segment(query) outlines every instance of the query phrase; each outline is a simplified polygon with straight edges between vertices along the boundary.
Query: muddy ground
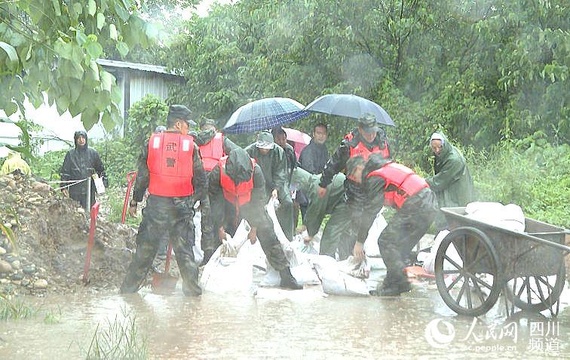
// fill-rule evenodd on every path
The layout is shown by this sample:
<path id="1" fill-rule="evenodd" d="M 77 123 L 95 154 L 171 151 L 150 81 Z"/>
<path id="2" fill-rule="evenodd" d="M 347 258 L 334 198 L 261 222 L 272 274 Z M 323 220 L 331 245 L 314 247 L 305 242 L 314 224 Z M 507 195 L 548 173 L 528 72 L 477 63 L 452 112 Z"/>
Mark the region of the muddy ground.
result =
<path id="1" fill-rule="evenodd" d="M 84 291 L 117 291 L 130 260 L 136 233 L 136 229 L 131 226 L 106 221 L 104 204 L 97 218 L 94 242 L 88 276 L 88 283 L 83 282 L 90 225 L 90 218 L 76 202 L 66 197 L 46 184 L 33 179 L 12 175 L 0 176 L 0 295 L 46 295 L 52 293 L 63 294 Z"/>

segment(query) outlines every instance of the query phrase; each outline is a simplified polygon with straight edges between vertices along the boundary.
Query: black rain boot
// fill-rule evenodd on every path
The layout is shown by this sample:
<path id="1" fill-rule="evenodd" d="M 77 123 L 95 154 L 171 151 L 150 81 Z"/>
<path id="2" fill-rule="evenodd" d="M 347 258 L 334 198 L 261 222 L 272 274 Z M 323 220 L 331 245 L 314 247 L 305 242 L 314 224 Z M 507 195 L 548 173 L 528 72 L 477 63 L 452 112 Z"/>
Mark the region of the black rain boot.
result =
<path id="1" fill-rule="evenodd" d="M 286 268 L 280 271 L 279 271 L 281 279 L 280 283 L 280 287 L 285 288 L 296 290 L 303 289 L 303 286 L 298 284 L 296 280 L 292 275 L 289 267 L 286 267 Z"/>

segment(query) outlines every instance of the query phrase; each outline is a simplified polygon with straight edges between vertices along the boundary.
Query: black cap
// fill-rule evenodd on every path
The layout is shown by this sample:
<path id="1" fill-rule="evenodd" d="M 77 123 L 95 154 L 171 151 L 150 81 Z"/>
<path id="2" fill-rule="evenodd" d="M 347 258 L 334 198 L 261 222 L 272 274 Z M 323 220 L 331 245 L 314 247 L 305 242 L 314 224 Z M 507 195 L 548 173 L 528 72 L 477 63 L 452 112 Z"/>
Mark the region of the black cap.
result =
<path id="1" fill-rule="evenodd" d="M 196 124 L 191 118 L 192 113 L 190 109 L 183 105 L 171 105 L 169 108 L 169 112 L 168 116 L 169 118 L 185 120 L 188 124 L 190 126 L 195 126 Z"/>
<path id="2" fill-rule="evenodd" d="M 364 132 L 369 133 L 373 133 L 378 132 L 379 129 L 377 125 L 376 118 L 373 114 L 367 113 L 360 117 L 358 121 L 359 125 L 363 130 Z"/>

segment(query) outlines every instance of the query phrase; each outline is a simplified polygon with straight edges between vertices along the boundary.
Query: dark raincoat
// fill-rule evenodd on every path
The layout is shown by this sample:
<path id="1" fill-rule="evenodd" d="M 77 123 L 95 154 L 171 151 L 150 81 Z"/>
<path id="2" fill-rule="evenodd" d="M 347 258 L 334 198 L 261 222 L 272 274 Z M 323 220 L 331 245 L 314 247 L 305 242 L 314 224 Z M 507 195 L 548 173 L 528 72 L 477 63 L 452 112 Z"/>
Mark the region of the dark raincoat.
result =
<path id="1" fill-rule="evenodd" d="M 239 148 L 230 152 L 226 165 L 226 174 L 237 184 L 250 180 L 253 173 L 253 186 L 250 201 L 238 208 L 224 198 L 220 180 L 220 164 L 216 165 L 209 175 L 209 195 L 212 206 L 212 217 L 215 231 L 222 226 L 232 237 L 241 219 L 247 220 L 249 224 L 257 229 L 257 235 L 261 246 L 271 266 L 278 271 L 285 270 L 289 265 L 277 236 L 274 231 L 273 224 L 265 208 L 267 199 L 265 181 L 261 167 L 257 164 L 252 168 L 251 159 L 243 149 Z M 221 244 L 218 239 L 217 246 Z"/>
<path id="2" fill-rule="evenodd" d="M 91 185 L 90 192 L 90 205 L 94 205 L 96 189 L 93 179 L 82 181 L 82 180 L 90 178 L 95 172 L 103 181 L 106 186 L 106 180 L 105 169 L 98 153 L 95 149 L 89 147 L 87 133 L 84 131 L 77 131 L 74 135 L 74 140 L 75 148 L 68 151 L 64 159 L 60 172 L 60 179 L 63 181 L 61 187 L 69 186 L 69 196 L 80 203 L 83 208 L 87 208 L 88 180 Z M 81 147 L 76 143 L 79 136 L 85 137 L 86 141 L 85 145 Z M 65 181 L 80 181 L 73 185 Z"/>
<path id="3" fill-rule="evenodd" d="M 320 174 L 323 170 L 326 164 L 329 159 L 329 153 L 327 148 L 325 144 L 318 144 L 312 139 L 310 143 L 301 151 L 299 158 L 299 166 L 305 170 L 312 174 Z"/>
<path id="4" fill-rule="evenodd" d="M 327 193 L 323 198 L 319 198 L 317 193 L 321 175 L 312 174 L 305 170 L 300 168 L 296 168 L 293 173 L 291 184 L 302 191 L 308 196 L 309 202 L 308 211 L 304 221 L 309 236 L 313 236 L 317 234 L 320 229 L 322 221 L 327 214 L 332 214 L 339 202 L 344 201 L 344 186 L 345 174 L 338 174 L 334 177 L 332 182 L 327 188 Z"/>
<path id="5" fill-rule="evenodd" d="M 202 250 L 208 249 L 209 250 L 215 250 L 217 242 L 217 235 L 214 229 L 211 217 L 211 206 L 207 190 L 200 200 L 201 230 L 201 246 Z M 206 145 L 211 142 L 216 134 L 215 129 L 209 129 L 207 130 L 202 130 L 196 133 L 191 134 L 194 138 L 197 145 L 200 146 Z M 240 147 L 225 136 L 223 136 L 223 150 L 224 154 L 229 154 L 231 150 Z"/>

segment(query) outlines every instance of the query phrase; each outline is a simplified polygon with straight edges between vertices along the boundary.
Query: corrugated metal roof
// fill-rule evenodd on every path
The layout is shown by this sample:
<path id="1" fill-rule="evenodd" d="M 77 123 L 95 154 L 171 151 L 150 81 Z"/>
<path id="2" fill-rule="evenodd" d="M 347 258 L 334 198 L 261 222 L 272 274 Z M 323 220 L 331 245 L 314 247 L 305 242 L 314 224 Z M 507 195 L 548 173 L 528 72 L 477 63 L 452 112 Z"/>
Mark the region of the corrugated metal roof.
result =
<path id="1" fill-rule="evenodd" d="M 165 66 L 154 65 L 137 63 L 128 62 L 113 60 L 102 59 L 98 59 L 97 62 L 99 65 L 104 66 L 118 68 L 124 68 L 142 71 L 152 72 L 157 73 L 171 75 L 178 75 L 174 73 L 169 71 L 168 72 Z"/>

